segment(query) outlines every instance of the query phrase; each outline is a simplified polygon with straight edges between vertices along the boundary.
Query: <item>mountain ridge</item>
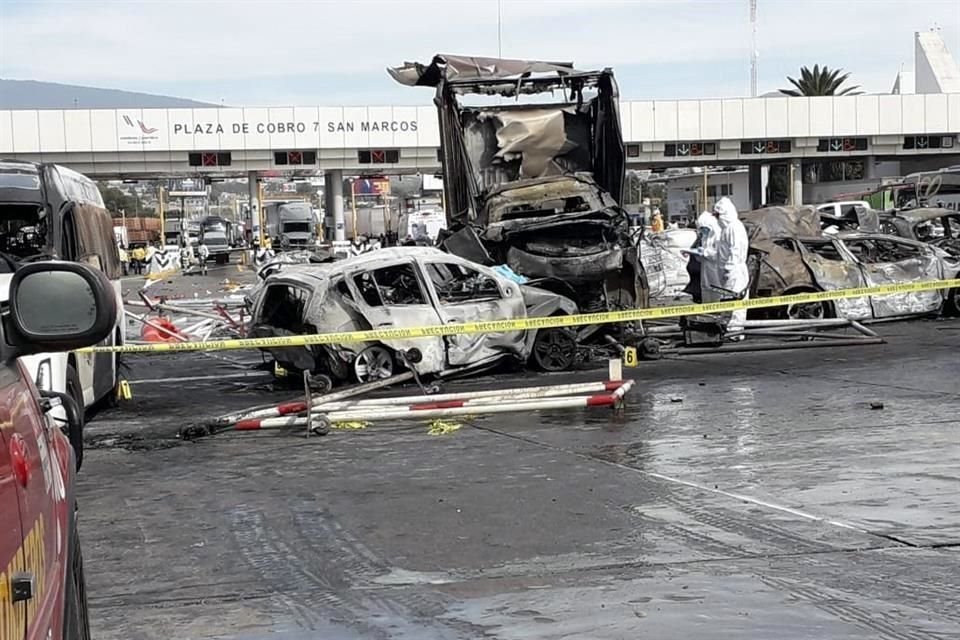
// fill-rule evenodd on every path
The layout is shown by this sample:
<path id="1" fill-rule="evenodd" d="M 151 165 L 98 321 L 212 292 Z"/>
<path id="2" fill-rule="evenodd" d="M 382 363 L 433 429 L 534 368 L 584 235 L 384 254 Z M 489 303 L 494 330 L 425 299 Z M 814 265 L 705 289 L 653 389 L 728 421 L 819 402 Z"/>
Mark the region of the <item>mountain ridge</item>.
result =
<path id="1" fill-rule="evenodd" d="M 31 80 L 13 80 L 0 78 L 0 109 L 5 110 L 38 109 L 98 109 L 215 107 L 220 105 L 176 97 L 137 92 Z"/>

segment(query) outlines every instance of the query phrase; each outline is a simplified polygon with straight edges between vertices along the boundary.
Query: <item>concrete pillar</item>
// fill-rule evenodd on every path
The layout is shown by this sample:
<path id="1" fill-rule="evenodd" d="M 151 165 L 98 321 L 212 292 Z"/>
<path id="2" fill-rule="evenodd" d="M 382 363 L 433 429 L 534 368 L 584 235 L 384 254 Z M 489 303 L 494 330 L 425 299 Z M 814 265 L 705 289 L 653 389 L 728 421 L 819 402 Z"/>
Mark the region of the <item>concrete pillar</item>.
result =
<path id="1" fill-rule="evenodd" d="M 867 156 L 864 160 L 864 178 L 869 180 L 876 179 L 876 160 L 875 156 Z"/>
<path id="2" fill-rule="evenodd" d="M 789 164 L 789 168 L 788 172 L 791 186 L 790 193 L 790 197 L 789 201 L 791 205 L 798 206 L 803 204 L 802 160 L 798 159 L 792 159 Z"/>
<path id="3" fill-rule="evenodd" d="M 250 241 L 256 243 L 259 239 L 258 232 L 254 232 L 254 227 L 259 228 L 260 203 L 259 202 L 259 181 L 257 171 L 248 171 L 248 191 L 249 211 L 247 220 L 245 220 L 245 229 L 250 230 Z"/>
<path id="4" fill-rule="evenodd" d="M 345 227 L 343 193 L 343 175 L 341 170 L 331 170 L 324 174 L 326 214 L 331 216 L 333 220 L 335 241 L 342 241 L 346 240 Z"/>
<path id="5" fill-rule="evenodd" d="M 762 178 L 762 170 L 763 166 L 760 164 L 752 163 L 748 165 L 748 182 L 750 209 L 756 209 L 761 208 L 765 199 L 765 190 Z"/>

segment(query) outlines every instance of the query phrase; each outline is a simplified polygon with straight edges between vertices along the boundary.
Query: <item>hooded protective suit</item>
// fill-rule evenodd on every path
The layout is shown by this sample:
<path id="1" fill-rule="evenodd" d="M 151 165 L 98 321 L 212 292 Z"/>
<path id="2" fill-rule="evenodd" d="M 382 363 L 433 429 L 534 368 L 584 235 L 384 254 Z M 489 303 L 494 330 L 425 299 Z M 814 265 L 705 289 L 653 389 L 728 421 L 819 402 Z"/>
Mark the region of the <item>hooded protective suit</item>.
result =
<path id="1" fill-rule="evenodd" d="M 749 286 L 749 272 L 747 266 L 747 258 L 749 246 L 749 240 L 745 227 L 739 219 L 737 209 L 729 198 L 723 197 L 714 205 L 714 213 L 718 214 L 721 231 L 717 251 L 722 287 L 738 295 L 745 294 Z M 746 309 L 733 312 L 728 328 L 733 329 L 742 328 L 746 317 Z"/>
<path id="2" fill-rule="evenodd" d="M 700 248 L 699 254 L 701 258 L 700 276 L 701 298 L 704 303 L 718 301 L 722 294 L 713 287 L 723 287 L 717 249 L 721 229 L 716 217 L 712 213 L 704 211 L 698 218 L 697 226 Z"/>

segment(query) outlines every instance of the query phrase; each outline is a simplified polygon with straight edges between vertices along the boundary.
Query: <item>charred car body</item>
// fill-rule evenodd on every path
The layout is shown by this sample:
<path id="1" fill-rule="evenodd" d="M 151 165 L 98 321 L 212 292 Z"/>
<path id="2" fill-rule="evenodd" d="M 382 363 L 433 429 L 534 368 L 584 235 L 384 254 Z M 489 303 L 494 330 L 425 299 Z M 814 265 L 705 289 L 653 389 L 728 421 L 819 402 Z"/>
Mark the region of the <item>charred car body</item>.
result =
<path id="1" fill-rule="evenodd" d="M 766 297 L 818 291 L 877 286 L 915 281 L 936 280 L 955 277 L 960 265 L 943 252 L 921 242 L 880 233 L 846 232 L 830 235 L 821 234 L 819 216 L 812 207 L 774 207 L 745 213 L 741 216 L 750 236 L 752 271 L 751 297 Z M 790 317 L 805 318 L 836 316 L 854 320 L 867 320 L 937 313 L 942 309 L 949 312 L 958 312 L 957 290 L 941 291 L 934 290 L 792 305 L 785 311 Z"/>
<path id="2" fill-rule="evenodd" d="M 516 283 L 486 267 L 430 247 L 396 247 L 329 263 L 285 265 L 268 275 L 251 302 L 253 316 L 252 335 L 258 337 L 399 328 L 573 314 L 578 311 L 573 301 L 551 292 Z M 542 330 L 397 339 L 363 343 L 322 345 L 308 348 L 284 348 L 268 350 L 285 369 L 328 375 L 333 381 L 368 380 L 389 377 L 406 362 L 414 364 L 418 374 L 444 374 L 460 370 L 479 370 L 508 357 L 525 363 L 528 359 L 547 370 L 569 368 L 577 354 L 574 333 L 565 329 Z"/>
<path id="3" fill-rule="evenodd" d="M 628 215 L 620 206 L 624 178 L 625 156 L 618 111 L 618 90 L 611 70 L 580 72 L 570 64 L 437 55 L 428 66 L 411 63 L 388 71 L 401 84 L 435 87 L 440 126 L 445 196 L 449 230 L 441 244 L 450 252 L 487 265 L 504 264 L 525 277 L 545 280 L 539 285 L 571 296 L 583 311 L 648 306 L 647 284 L 636 245 L 630 240 Z M 466 96 L 528 97 L 547 93 L 563 95 L 561 101 L 525 103 L 467 105 Z"/>
<path id="4" fill-rule="evenodd" d="M 879 222 L 884 233 L 927 243 L 942 250 L 960 261 L 960 212 L 938 207 L 936 208 L 921 208 L 879 213 Z"/>

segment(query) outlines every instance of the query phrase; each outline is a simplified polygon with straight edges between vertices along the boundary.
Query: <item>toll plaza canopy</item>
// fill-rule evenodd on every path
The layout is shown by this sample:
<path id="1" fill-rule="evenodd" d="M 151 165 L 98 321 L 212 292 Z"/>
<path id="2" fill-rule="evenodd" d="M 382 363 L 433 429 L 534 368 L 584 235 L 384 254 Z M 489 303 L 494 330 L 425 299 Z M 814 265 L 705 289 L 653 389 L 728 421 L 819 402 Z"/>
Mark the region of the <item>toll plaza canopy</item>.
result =
<path id="1" fill-rule="evenodd" d="M 22 110 L 0 112 L 0 157 L 59 162 L 94 176 L 147 175 L 197 173 L 228 174 L 278 169 L 311 171 L 338 170 L 405 173 L 437 170 L 440 140 L 436 107 L 431 106 L 326 106 L 231 108 Z M 860 156 L 894 156 L 960 153 L 960 94 L 956 93 L 924 94 L 621 101 L 619 112 L 628 165 L 632 167 L 764 162 L 801 158 Z"/>

